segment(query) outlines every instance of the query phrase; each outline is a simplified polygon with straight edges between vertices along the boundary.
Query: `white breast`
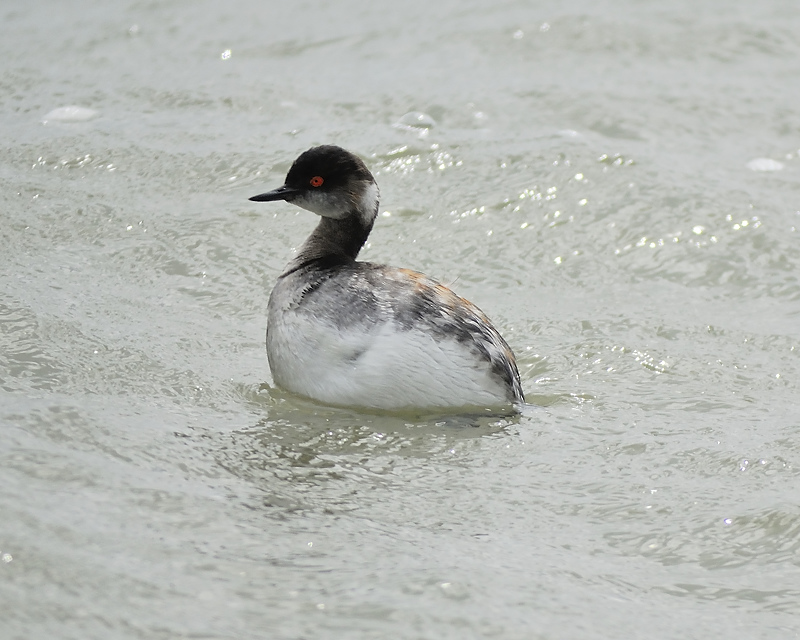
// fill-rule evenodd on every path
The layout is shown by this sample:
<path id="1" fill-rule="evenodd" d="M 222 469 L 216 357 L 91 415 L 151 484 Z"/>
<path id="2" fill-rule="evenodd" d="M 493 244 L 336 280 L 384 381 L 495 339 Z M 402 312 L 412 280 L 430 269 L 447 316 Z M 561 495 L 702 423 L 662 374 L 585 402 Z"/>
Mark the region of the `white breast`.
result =
<path id="1" fill-rule="evenodd" d="M 329 404 L 386 409 L 485 406 L 499 406 L 508 404 L 505 387 L 492 375 L 488 363 L 453 338 L 437 339 L 418 329 L 401 329 L 391 321 L 378 324 L 365 331 L 363 326 L 353 330 L 337 328 L 301 313 L 284 310 L 279 316 L 271 316 L 267 339 L 268 358 L 275 383 L 288 390 Z"/>

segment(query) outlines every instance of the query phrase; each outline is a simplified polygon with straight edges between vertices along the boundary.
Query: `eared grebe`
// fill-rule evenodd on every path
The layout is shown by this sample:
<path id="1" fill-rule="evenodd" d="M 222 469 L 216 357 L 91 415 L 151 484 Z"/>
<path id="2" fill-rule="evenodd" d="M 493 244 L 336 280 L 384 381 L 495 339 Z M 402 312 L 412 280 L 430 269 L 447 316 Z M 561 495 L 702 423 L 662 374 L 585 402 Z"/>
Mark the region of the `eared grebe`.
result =
<path id="1" fill-rule="evenodd" d="M 367 239 L 378 213 L 379 191 L 374 178 L 361 159 L 340 147 L 327 145 L 309 149 L 295 160 L 282 187 L 249 199 L 255 201 L 285 200 L 321 216 L 320 222 L 279 277 L 269 299 L 266 345 L 269 363 L 275 383 L 286 390 L 329 404 L 392 410 L 415 408 L 498 407 L 525 402 L 512 350 L 479 308 L 427 276 L 410 270 L 356 261 L 357 255 Z"/>

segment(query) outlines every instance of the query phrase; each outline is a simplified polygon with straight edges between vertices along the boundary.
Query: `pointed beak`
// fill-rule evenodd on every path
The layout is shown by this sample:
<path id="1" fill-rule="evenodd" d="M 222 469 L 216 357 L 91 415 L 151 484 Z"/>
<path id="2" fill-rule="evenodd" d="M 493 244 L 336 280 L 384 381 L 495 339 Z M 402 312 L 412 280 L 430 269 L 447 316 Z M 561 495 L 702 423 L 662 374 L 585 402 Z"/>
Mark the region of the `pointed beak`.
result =
<path id="1" fill-rule="evenodd" d="M 254 201 L 261 202 L 268 201 L 285 200 L 290 201 L 295 196 L 299 194 L 299 190 L 295 188 L 284 185 L 271 191 L 254 196 L 249 198 L 250 201 Z"/>

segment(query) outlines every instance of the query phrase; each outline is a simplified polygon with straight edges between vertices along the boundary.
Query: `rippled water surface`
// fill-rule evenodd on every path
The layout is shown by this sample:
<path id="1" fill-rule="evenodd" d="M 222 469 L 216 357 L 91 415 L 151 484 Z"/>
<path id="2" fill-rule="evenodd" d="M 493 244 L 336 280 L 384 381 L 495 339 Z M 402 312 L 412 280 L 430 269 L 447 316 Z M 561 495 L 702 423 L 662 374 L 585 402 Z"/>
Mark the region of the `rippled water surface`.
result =
<path id="1" fill-rule="evenodd" d="M 800 15 L 794 2 L 523 2 L 176 2 L 9 2 L 0 9 L 0 445 L 0 638 L 178 638 L 791 638 L 800 636 L 800 156 Z M 474 301 L 490 315 L 516 351 L 530 407 L 517 417 L 479 419 L 376 415 L 319 406 L 273 388 L 264 352 L 265 303 L 276 276 L 316 221 L 285 203 L 257 204 L 246 198 L 278 185 L 296 154 L 319 142 L 340 144 L 364 156 L 382 188 L 381 216 L 362 257 L 425 271 Z"/>

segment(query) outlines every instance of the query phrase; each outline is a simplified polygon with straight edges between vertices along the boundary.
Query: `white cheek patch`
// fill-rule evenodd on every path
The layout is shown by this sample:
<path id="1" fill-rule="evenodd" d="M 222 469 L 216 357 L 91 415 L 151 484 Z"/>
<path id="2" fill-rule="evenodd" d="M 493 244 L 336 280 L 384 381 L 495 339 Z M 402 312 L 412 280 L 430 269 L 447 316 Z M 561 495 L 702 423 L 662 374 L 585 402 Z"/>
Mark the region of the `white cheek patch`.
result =
<path id="1" fill-rule="evenodd" d="M 350 215 L 355 211 L 361 218 L 365 225 L 371 223 L 376 217 L 379 204 L 379 190 L 375 182 L 368 183 L 360 182 L 354 187 L 362 192 L 359 199 L 354 201 L 348 191 L 336 192 L 317 190 L 310 190 L 292 200 L 293 204 L 323 217 L 334 219 L 342 219 Z"/>
<path id="2" fill-rule="evenodd" d="M 293 199 L 291 203 L 323 217 L 335 219 L 342 219 L 348 215 L 352 205 L 346 198 L 338 197 L 333 194 L 316 190 L 314 191 L 308 191 L 301 196 Z"/>

